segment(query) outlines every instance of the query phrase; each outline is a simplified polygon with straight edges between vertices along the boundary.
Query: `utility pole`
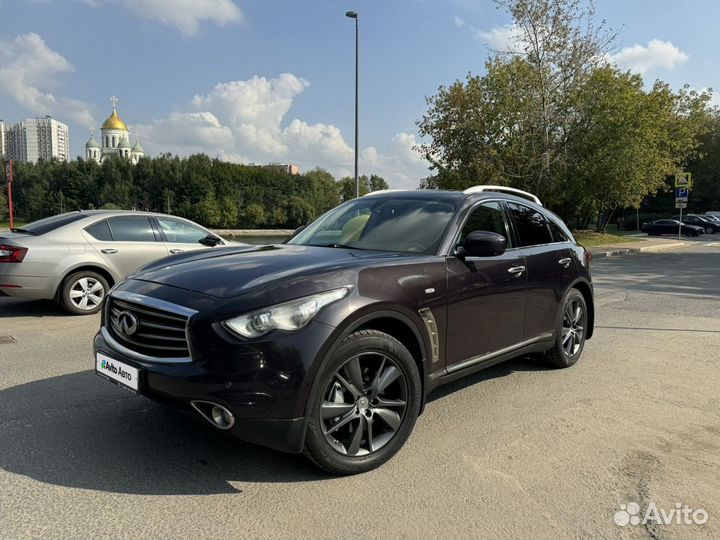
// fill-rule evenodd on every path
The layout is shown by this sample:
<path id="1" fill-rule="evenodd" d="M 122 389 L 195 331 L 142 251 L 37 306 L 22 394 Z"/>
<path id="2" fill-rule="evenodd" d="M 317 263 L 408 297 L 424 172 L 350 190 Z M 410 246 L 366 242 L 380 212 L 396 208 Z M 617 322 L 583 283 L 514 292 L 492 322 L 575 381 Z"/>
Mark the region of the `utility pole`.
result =
<path id="1" fill-rule="evenodd" d="M 355 20 L 355 132 L 354 165 L 354 171 L 356 191 L 356 199 L 360 196 L 359 174 L 358 170 L 359 150 L 359 17 L 357 12 L 353 11 L 347 11 L 346 16 Z"/>

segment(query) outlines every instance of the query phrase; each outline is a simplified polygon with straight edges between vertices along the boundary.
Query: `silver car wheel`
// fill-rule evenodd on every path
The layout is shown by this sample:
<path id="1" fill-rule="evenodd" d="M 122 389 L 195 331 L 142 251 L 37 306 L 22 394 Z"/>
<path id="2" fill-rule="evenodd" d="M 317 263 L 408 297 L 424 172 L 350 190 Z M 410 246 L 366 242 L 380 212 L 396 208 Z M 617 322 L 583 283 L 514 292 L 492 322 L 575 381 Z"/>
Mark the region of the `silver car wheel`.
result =
<path id="1" fill-rule="evenodd" d="M 582 306 L 580 302 L 576 300 L 568 304 L 563 316 L 562 335 L 562 346 L 566 355 L 571 358 L 578 352 L 584 339 L 585 314 Z"/>
<path id="2" fill-rule="evenodd" d="M 90 277 L 83 277 L 73 283 L 69 292 L 69 298 L 76 308 L 87 311 L 92 310 L 102 303 L 105 295 L 105 291 L 102 283 L 97 280 Z"/>

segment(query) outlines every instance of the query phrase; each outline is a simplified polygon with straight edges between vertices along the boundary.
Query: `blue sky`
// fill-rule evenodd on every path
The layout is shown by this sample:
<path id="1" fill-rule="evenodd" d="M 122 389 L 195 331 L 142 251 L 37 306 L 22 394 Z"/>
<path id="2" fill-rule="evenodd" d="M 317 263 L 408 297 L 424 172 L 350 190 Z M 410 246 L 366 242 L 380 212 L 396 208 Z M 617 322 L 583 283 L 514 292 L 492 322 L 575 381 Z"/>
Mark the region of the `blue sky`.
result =
<path id="1" fill-rule="evenodd" d="M 82 155 L 91 124 L 97 128 L 111 111 L 110 95 L 118 95 L 120 116 L 140 135 L 146 151 L 186 154 L 200 151 L 229 160 L 258 162 L 281 161 L 301 164 L 304 169 L 322 165 L 338 176 L 352 172 L 354 45 L 353 22 L 343 16 L 348 8 L 360 12 L 361 46 L 361 173 L 382 173 L 394 187 L 414 187 L 428 169 L 411 147 L 418 142 L 415 123 L 425 109 L 425 97 L 470 71 L 481 72 L 490 46 L 499 44 L 510 32 L 508 16 L 487 0 L 0 0 L 0 118 L 12 123 L 25 116 L 50 114 L 71 126 L 72 155 Z M 620 66 L 643 73 L 648 83 L 658 77 L 678 87 L 686 82 L 695 88 L 720 87 L 718 61 L 720 38 L 716 29 L 720 3 L 708 0 L 684 4 L 662 0 L 607 1 L 598 2 L 597 14 L 620 32 L 614 56 Z"/>

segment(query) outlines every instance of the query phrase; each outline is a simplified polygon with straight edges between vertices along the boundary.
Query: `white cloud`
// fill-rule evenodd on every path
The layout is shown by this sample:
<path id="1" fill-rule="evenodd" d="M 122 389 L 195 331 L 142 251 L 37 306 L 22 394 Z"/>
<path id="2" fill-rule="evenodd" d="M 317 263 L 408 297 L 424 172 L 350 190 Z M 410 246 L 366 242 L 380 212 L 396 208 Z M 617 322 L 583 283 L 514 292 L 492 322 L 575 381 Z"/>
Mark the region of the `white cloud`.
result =
<path id="1" fill-rule="evenodd" d="M 75 68 L 65 57 L 48 47 L 40 35 L 34 33 L 18 35 L 13 41 L 0 41 L 0 90 L 10 95 L 16 102 L 36 115 L 51 114 L 87 126 L 93 125 L 94 121 L 88 104 L 72 98 L 56 96 L 48 90 L 56 83 L 56 76 L 74 72 Z"/>
<path id="2" fill-rule="evenodd" d="M 419 180 L 429 175 L 428 164 L 415 149 L 418 144 L 414 134 L 400 132 L 393 137 L 388 149 L 383 153 L 379 152 L 373 145 L 362 150 L 362 160 L 369 172 L 383 176 L 388 181 L 392 188 L 403 188 L 414 189 L 418 187 Z"/>
<path id="3" fill-rule="evenodd" d="M 490 49 L 502 52 L 519 52 L 522 48 L 523 35 L 521 30 L 516 25 L 505 25 L 493 28 L 488 31 L 481 30 L 476 28 L 459 17 L 455 15 L 454 23 L 457 28 L 468 30 L 474 39 L 488 46 Z"/>
<path id="4" fill-rule="evenodd" d="M 309 87 L 309 82 L 287 73 L 271 79 L 257 76 L 245 81 L 234 81 L 218 84 L 206 94 L 194 96 L 187 104 L 184 111 L 177 112 L 146 125 L 133 126 L 135 130 L 142 134 L 144 147 L 152 153 L 172 152 L 182 155 L 199 152 L 237 162 L 281 162 L 297 163 L 305 170 L 318 166 L 324 167 L 339 177 L 351 174 L 353 167 L 353 151 L 337 126 L 324 123 L 311 124 L 300 119 L 287 119 L 295 98 Z M 360 161 L 361 174 L 381 174 L 395 187 L 417 187 L 419 179 L 428 175 L 427 165 L 412 148 L 416 141 L 412 134 L 400 133 L 389 142 L 385 154 L 374 147 L 364 149 Z"/>
<path id="5" fill-rule="evenodd" d="M 616 54 L 611 56 L 611 60 L 615 62 L 619 67 L 633 71 L 642 74 L 655 69 L 660 69 L 671 70 L 687 61 L 690 56 L 668 41 L 663 41 L 659 39 L 651 39 L 646 46 L 637 44 L 624 48 Z"/>
<path id="6" fill-rule="evenodd" d="M 175 27 L 188 36 L 197 35 L 201 23 L 210 22 L 221 26 L 230 23 L 239 23 L 243 17 L 242 11 L 233 0 L 84 0 L 84 2 L 92 6 L 100 6 L 104 4 L 122 4 L 130 11 L 136 15 L 149 20 L 156 20 L 163 24 Z"/>

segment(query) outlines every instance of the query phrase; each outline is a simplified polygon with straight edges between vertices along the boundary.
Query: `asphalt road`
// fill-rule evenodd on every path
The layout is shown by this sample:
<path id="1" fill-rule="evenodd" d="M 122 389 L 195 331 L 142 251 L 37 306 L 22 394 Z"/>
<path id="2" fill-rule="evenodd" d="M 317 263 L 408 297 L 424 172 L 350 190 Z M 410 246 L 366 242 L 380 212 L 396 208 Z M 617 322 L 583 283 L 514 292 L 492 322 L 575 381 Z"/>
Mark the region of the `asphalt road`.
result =
<path id="1" fill-rule="evenodd" d="M 90 340 L 98 325 L 98 317 L 69 317 L 48 303 L 0 299 L 0 335 L 12 335 L 18 343 L 0 344 L 0 538 L 270 538 L 539 537 L 720 538 L 720 244 L 708 237 L 678 251 L 595 260 L 593 266 L 597 290 L 597 330 L 578 365 L 568 370 L 550 370 L 531 358 L 517 359 L 436 391 L 405 448 L 382 469 L 351 478 L 333 478 L 319 472 L 302 457 L 285 455 L 229 439 L 191 417 L 119 390 L 93 374 Z M 633 502 L 672 511 L 679 502 L 709 514 L 706 525 L 617 526 L 613 519 L 621 504 Z"/>

